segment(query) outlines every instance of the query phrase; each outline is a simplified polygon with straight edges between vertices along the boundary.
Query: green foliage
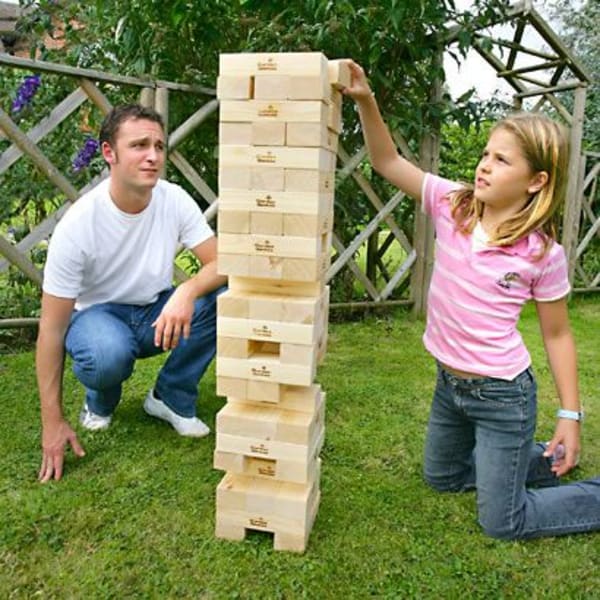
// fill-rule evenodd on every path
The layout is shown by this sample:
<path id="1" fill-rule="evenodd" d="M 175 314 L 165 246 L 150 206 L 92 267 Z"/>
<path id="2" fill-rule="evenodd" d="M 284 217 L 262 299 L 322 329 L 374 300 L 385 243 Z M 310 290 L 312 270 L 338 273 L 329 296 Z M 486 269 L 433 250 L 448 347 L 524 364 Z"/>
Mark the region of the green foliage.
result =
<path id="1" fill-rule="evenodd" d="M 453 0 L 386 0 L 372 4 L 351 0 L 310 0 L 302 2 L 243 0 L 206 3 L 176 0 L 170 2 L 99 0 L 81 3 L 28 0 L 26 4 L 35 6 L 20 26 L 36 40 L 43 59 L 116 73 L 214 87 L 218 70 L 218 57 L 221 52 L 260 51 L 323 51 L 329 58 L 352 57 L 365 67 L 387 122 L 402 133 L 416 155 L 421 137 L 440 122 L 455 122 L 465 129 L 482 117 L 479 105 L 467 94 L 454 103 L 447 94 L 437 101 L 430 98 L 433 81 L 444 78 L 440 57 L 448 24 L 456 24 L 460 30 L 458 54 L 464 54 L 472 42 L 475 29 L 502 13 L 508 4 L 503 0 L 478 0 L 471 11 L 458 10 Z M 82 125 L 96 131 L 100 117 L 95 108 L 64 125 L 58 133 L 41 146 L 79 188 L 102 166 L 102 160 L 80 174 L 69 173 L 69 162 L 83 142 Z M 25 205 L 32 203 L 41 211 L 64 201 L 26 161 L 22 161 L 10 171 L 11 212 L 20 219 Z M 337 188 L 336 230 L 343 243 L 348 243 L 376 213 L 370 202 L 350 177 Z M 202 134 L 187 138 L 180 149 L 212 188 L 217 189 L 217 124 L 215 115 L 202 126 Z M 31 125 L 47 114 L 52 105 L 72 88 L 74 82 L 47 76 L 31 115 Z M 364 143 L 353 104 L 347 100 L 344 107 L 345 128 L 341 143 L 351 156 Z M 170 127 L 171 131 L 203 103 L 205 98 L 192 99 L 183 93 L 170 93 Z M 43 33 L 51 32 L 55 22 L 65 22 L 66 47 L 62 50 L 46 50 L 42 46 Z M 412 200 L 404 200 L 394 214 L 408 238 L 412 238 L 414 211 Z M 380 198 L 387 201 L 396 191 L 374 175 L 366 160 L 360 168 Z M 101 89 L 114 104 L 135 99 L 136 90 L 101 84 Z M 203 201 L 174 168 L 169 168 L 168 177 L 184 186 L 204 209 Z"/>
<path id="2" fill-rule="evenodd" d="M 487 141 L 489 131 L 496 120 L 489 120 L 482 123 L 478 127 L 472 126 L 466 131 L 456 123 L 451 122 L 443 124 L 441 132 L 440 172 L 445 178 L 472 184 L 476 167 Z"/>
<path id="3" fill-rule="evenodd" d="M 559 23 L 559 32 L 562 40 L 582 65 L 591 79 L 586 92 L 586 106 L 584 126 L 584 146 L 589 150 L 600 152 L 600 3 L 596 0 L 582 0 L 577 10 L 573 10 L 573 0 L 552 0 L 550 6 L 553 18 Z M 572 106 L 572 94 L 568 94 L 565 101 L 568 106 Z"/>
<path id="4" fill-rule="evenodd" d="M 328 354 L 317 376 L 327 393 L 325 444 L 322 453 L 321 504 L 305 555 L 274 551 L 270 535 L 250 532 L 244 542 L 231 542 L 214 538 L 215 490 L 224 473 L 212 469 L 215 437 L 197 440 L 178 437 L 169 426 L 145 415 L 140 405 L 165 357 L 140 361 L 124 388 L 124 397 L 107 432 L 85 433 L 76 422 L 84 394 L 67 365 L 64 383 L 66 412 L 88 454 L 81 460 L 68 453 L 64 481 L 42 485 L 35 481 L 40 459 L 38 402 L 32 353 L 0 357 L 0 404 L 3 408 L 0 430 L 0 590 L 1 598 L 156 598 L 361 600 L 365 598 L 390 599 L 580 599 L 597 597 L 600 533 L 522 542 L 501 542 L 485 537 L 476 521 L 475 494 L 439 494 L 426 487 L 422 477 L 423 442 L 435 376 L 435 363 L 422 347 L 423 326 L 400 313 L 330 326 Z M 600 370 L 600 303 L 578 299 L 570 309 L 578 349 L 581 397 L 588 414 L 583 431 L 581 465 L 569 480 L 597 476 L 600 465 Z M 531 352 L 539 386 L 538 439 L 550 439 L 555 426 L 556 397 L 533 307 L 527 308 L 520 327 Z M 214 367 L 200 384 L 199 416 L 212 426 L 224 400 L 215 396 Z"/>

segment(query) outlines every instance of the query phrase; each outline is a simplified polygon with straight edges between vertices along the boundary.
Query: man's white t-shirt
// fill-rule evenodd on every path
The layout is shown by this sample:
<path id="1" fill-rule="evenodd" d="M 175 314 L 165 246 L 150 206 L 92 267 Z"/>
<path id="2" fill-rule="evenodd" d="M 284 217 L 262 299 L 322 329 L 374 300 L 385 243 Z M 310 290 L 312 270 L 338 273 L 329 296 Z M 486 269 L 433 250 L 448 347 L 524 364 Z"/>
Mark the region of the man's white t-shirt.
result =
<path id="1" fill-rule="evenodd" d="M 127 304 L 144 305 L 155 301 L 159 293 L 172 286 L 174 259 L 180 246 L 191 249 L 214 235 L 203 214 L 189 194 L 179 186 L 160 179 L 153 190 L 150 203 L 141 213 L 127 214 L 116 207 L 109 194 L 109 178 L 76 201 L 56 226 L 50 242 L 44 273 L 43 291 L 58 297 L 76 299 L 75 309 L 81 310 L 97 303 L 114 302 Z"/>

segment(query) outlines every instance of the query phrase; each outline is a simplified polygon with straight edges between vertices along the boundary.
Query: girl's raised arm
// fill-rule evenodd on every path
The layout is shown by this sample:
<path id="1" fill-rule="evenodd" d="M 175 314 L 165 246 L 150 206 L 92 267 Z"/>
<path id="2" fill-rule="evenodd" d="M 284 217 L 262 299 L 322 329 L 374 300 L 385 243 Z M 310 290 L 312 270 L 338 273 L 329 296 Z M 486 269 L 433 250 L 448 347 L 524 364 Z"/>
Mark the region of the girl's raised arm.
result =
<path id="1" fill-rule="evenodd" d="M 357 104 L 365 141 L 373 168 L 386 179 L 405 193 L 420 202 L 424 173 L 420 168 L 399 155 L 388 128 L 383 120 L 376 101 L 368 83 L 363 69 L 353 61 L 349 60 L 348 65 L 352 74 L 351 85 L 344 89 L 344 93 L 354 99 Z"/>

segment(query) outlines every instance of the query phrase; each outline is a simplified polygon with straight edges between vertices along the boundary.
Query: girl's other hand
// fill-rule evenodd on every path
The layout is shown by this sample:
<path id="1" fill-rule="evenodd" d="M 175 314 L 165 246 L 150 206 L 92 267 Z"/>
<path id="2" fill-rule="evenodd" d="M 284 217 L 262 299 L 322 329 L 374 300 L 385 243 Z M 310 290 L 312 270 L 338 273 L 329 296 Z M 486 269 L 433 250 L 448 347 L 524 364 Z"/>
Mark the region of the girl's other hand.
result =
<path id="1" fill-rule="evenodd" d="M 559 444 L 563 444 L 565 453 L 564 457 L 559 459 L 554 462 L 551 470 L 559 477 L 566 474 L 578 464 L 580 449 L 580 423 L 576 421 L 564 419 L 559 419 L 557 425 L 554 436 L 547 446 L 544 456 L 552 456 Z"/>
<path id="2" fill-rule="evenodd" d="M 358 101 L 372 97 L 373 93 L 368 83 L 366 75 L 362 67 L 352 60 L 348 60 L 348 65 L 351 75 L 351 85 L 343 89 L 343 93 L 356 101 Z"/>

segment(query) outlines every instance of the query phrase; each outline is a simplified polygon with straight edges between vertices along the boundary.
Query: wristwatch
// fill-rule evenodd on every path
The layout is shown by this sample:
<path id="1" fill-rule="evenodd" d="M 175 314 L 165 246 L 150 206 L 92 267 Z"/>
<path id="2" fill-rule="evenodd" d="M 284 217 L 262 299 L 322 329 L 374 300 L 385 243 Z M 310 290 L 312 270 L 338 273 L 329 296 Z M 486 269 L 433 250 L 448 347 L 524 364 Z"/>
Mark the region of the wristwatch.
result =
<path id="1" fill-rule="evenodd" d="M 560 418 L 573 420 L 578 421 L 582 421 L 584 417 L 583 411 L 577 411 L 565 409 L 560 408 L 557 412 L 557 417 Z"/>

